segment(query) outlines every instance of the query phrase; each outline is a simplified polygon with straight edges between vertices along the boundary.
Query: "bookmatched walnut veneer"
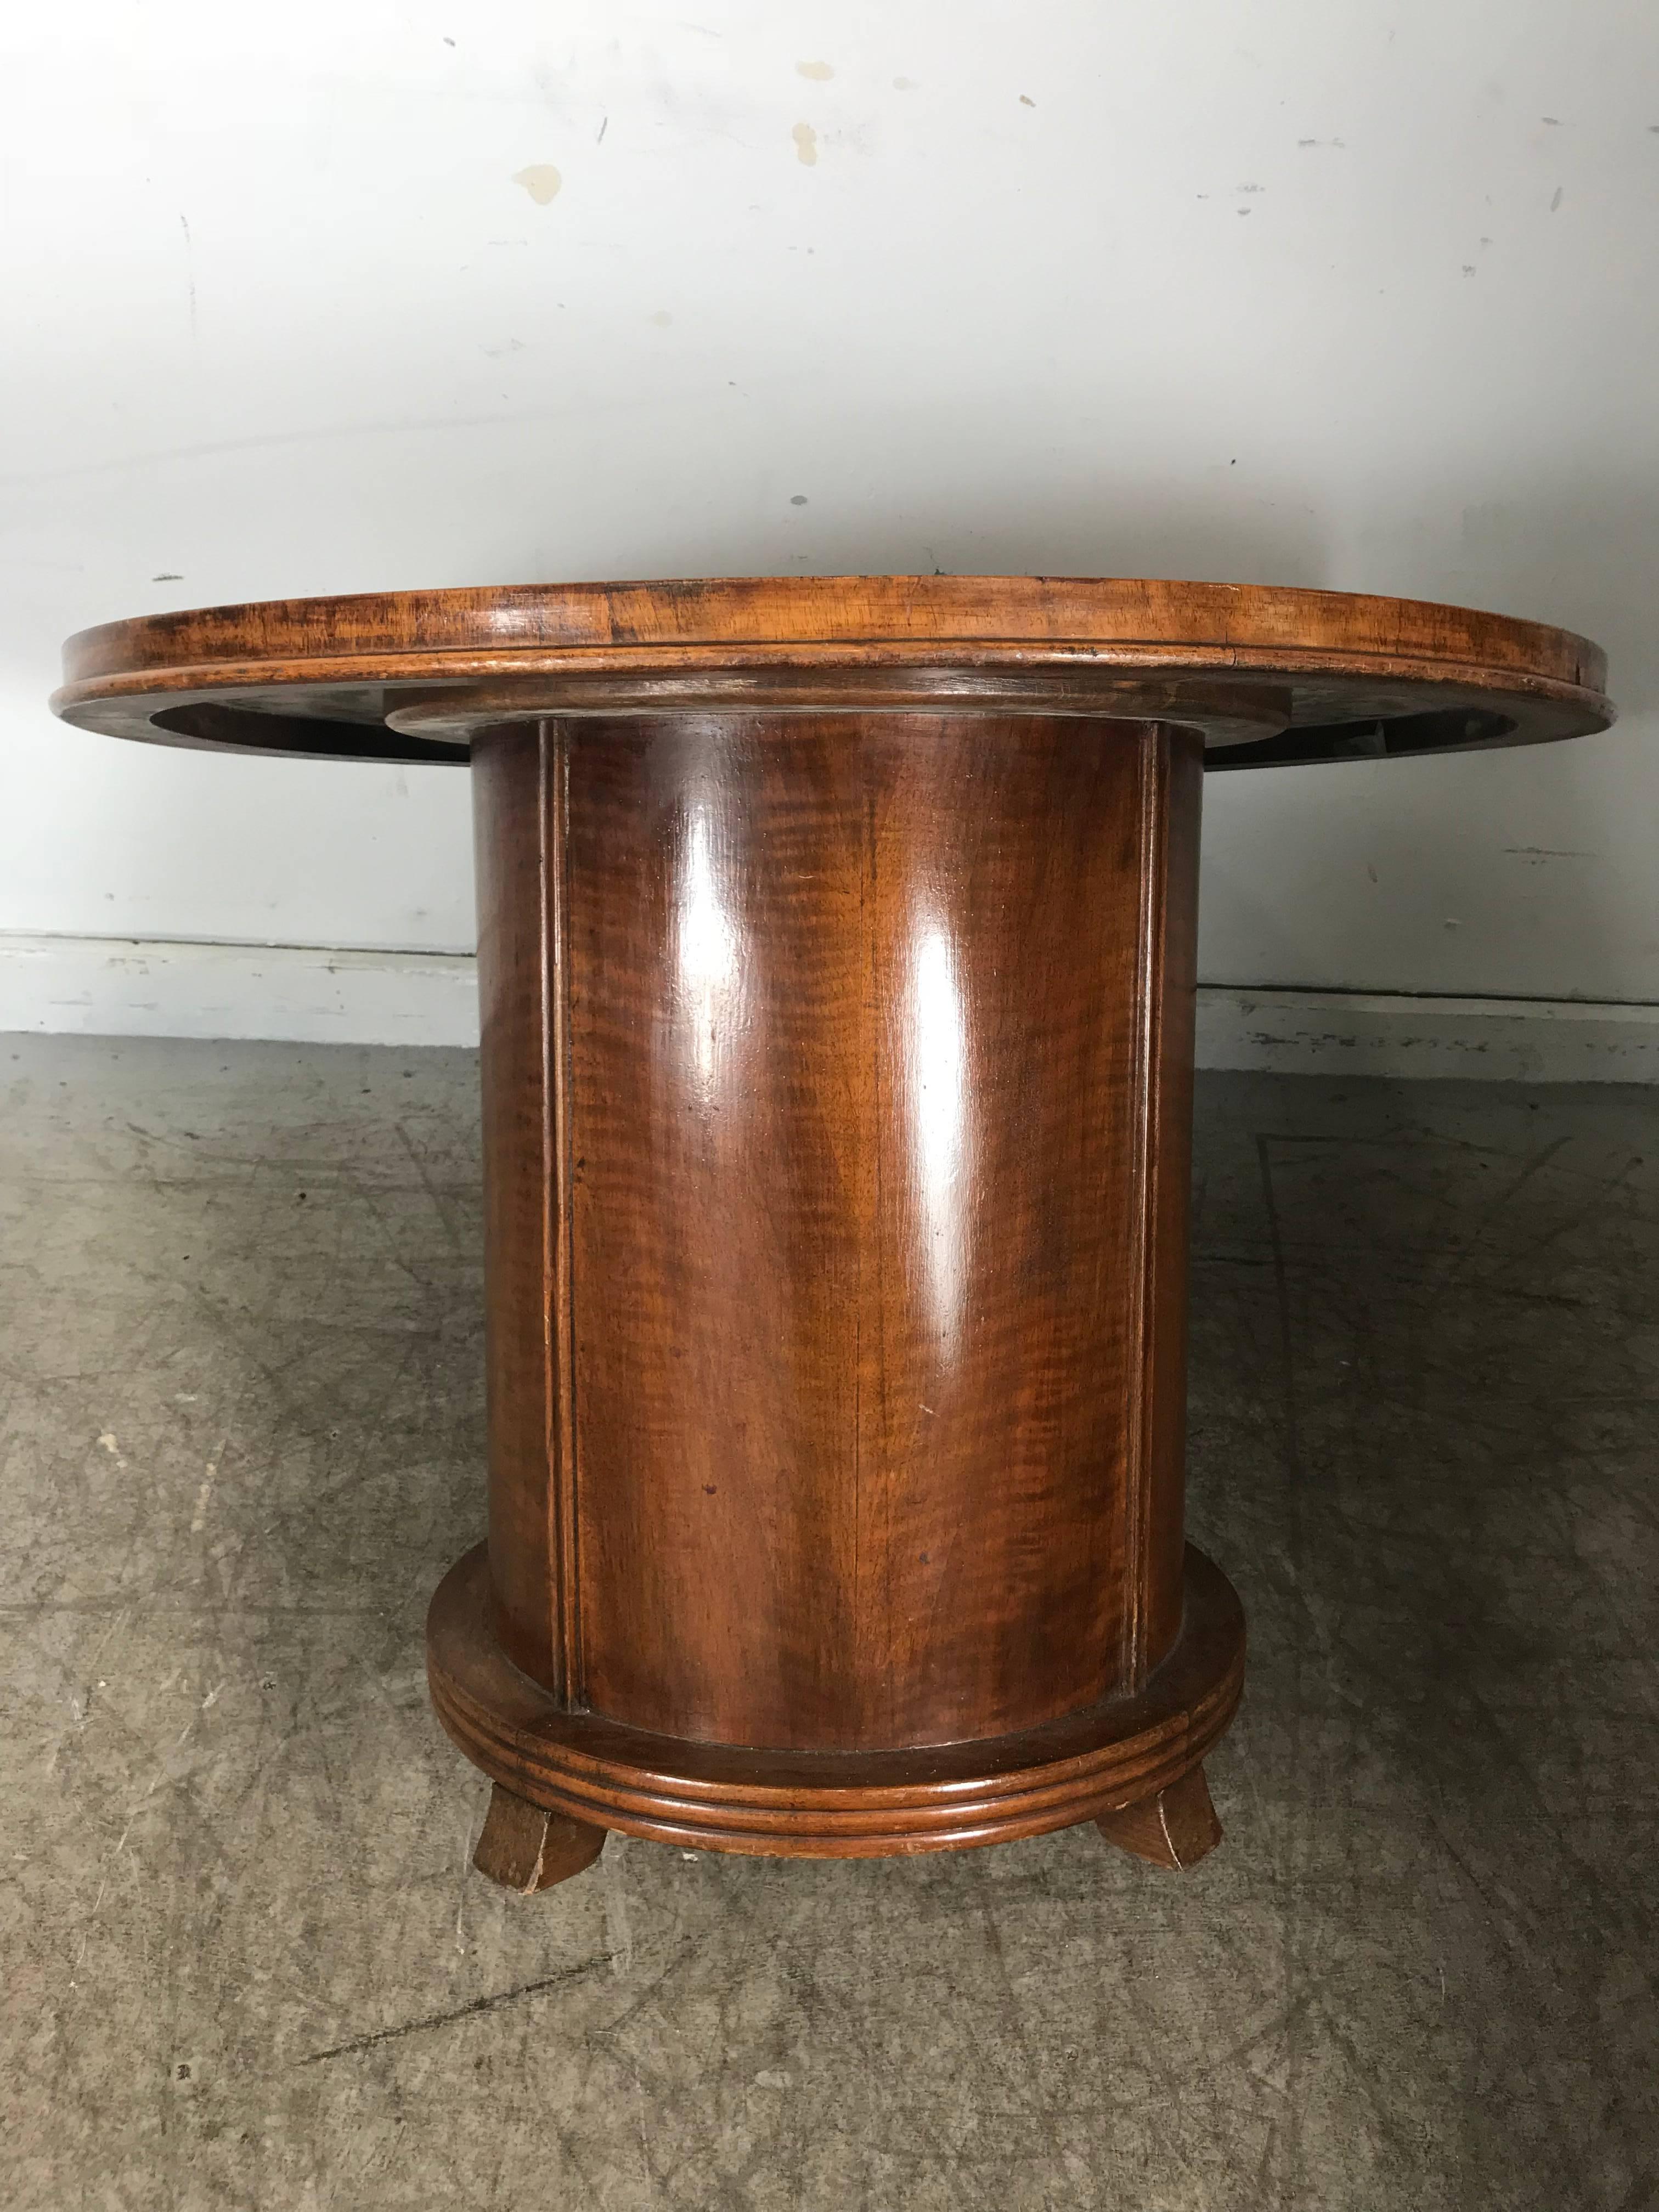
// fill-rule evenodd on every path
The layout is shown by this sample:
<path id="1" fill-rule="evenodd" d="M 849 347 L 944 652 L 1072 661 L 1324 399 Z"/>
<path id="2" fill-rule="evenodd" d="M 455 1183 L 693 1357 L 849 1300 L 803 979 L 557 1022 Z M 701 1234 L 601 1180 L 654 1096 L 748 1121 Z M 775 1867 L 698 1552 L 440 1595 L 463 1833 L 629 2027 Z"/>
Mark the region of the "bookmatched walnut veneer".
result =
<path id="1" fill-rule="evenodd" d="M 486 1191 L 489 1535 L 438 1588 L 428 1621 L 429 1683 L 441 1723 L 496 1787 L 477 1863 L 522 1890 L 562 1880 L 596 1857 L 605 1830 L 739 1852 L 848 1856 L 976 1845 L 1094 1820 L 1111 1840 L 1163 1866 L 1188 1865 L 1219 1837 L 1200 1765 L 1238 1702 L 1245 1637 L 1237 1596 L 1182 1529 L 1188 1198 L 1200 792 L 1207 769 L 1556 739 L 1607 725 L 1602 655 L 1571 634 L 1460 610 L 1322 592 L 1098 580 L 876 577 L 553 586 L 283 602 L 118 623 L 71 640 L 57 711 L 85 727 L 177 744 L 373 760 L 471 762 L 476 818 Z"/>

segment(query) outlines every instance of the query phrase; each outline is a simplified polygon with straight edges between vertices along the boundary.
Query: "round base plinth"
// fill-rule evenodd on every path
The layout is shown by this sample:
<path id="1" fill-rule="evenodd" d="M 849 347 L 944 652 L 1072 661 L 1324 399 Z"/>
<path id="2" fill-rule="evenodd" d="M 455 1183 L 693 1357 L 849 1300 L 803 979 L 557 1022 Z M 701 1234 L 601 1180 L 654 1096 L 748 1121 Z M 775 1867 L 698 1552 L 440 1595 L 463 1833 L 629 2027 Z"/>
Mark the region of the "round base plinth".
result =
<path id="1" fill-rule="evenodd" d="M 1059 1830 L 1155 1796 L 1198 1765 L 1231 1720 L 1242 1688 L 1245 1626 L 1237 1595 L 1213 1563 L 1187 1547 L 1183 1626 L 1172 1651 L 1138 1695 L 1103 1701 L 1033 1729 L 975 1741 L 894 1751 L 819 1753 L 715 1745 L 639 1731 L 590 1712 L 568 1713 L 504 1656 L 490 1628 L 489 1566 L 482 1544 L 462 1559 L 441 1583 L 430 1607 L 427 1635 L 428 1678 L 434 1711 L 471 1763 L 514 1796 L 589 1826 L 699 1849 L 792 1856 L 860 1857 L 970 1847 Z"/>

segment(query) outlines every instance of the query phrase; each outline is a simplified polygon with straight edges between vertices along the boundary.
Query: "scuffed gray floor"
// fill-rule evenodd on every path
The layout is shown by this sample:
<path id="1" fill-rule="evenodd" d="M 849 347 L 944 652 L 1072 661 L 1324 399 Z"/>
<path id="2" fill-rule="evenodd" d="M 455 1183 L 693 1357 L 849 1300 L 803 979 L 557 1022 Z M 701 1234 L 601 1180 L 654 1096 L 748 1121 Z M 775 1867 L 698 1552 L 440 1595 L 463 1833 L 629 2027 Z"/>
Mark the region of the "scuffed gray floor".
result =
<path id="1" fill-rule="evenodd" d="M 1191 1526 L 1242 1589 L 1254 1639 L 1244 1711 L 1210 1769 L 1229 1840 L 1190 1877 L 1164 1876 L 1113 1854 L 1087 1829 L 975 1854 L 842 1865 L 726 1859 L 613 1838 L 599 1869 L 540 1900 L 512 1899 L 466 1870 L 485 1792 L 427 1715 L 420 1627 L 434 1578 L 481 1532 L 479 1212 L 473 1066 L 464 1054 L 0 1038 L 0 1296 L 3 1946 L 0 2197 L 10 2208 L 398 2207 L 1035 2208 L 1627 2208 L 1659 2206 L 1659 1541 L 1656 1538 L 1659 1204 L 1651 1092 L 1211 1079 L 1199 1101 Z"/>

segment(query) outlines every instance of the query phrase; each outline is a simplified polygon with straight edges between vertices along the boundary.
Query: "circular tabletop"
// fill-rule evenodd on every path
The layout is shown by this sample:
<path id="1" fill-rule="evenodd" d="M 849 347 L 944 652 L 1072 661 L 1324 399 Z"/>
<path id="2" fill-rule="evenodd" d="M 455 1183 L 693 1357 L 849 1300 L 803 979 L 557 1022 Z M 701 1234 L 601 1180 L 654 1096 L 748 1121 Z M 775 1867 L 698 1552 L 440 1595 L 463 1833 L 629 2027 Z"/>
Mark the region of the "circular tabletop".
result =
<path id="1" fill-rule="evenodd" d="M 1136 580 L 952 575 L 747 579 L 505 586 L 286 600 L 150 616 L 88 629 L 69 640 L 54 711 L 79 727 L 155 743 L 258 753 L 394 762 L 465 761 L 472 730 L 554 714 L 915 710 L 1167 720 L 1202 728 L 1211 769 L 1450 750 L 1567 738 L 1610 725 L 1604 653 L 1583 636 L 1534 623 L 1433 604 L 1306 589 Z"/>

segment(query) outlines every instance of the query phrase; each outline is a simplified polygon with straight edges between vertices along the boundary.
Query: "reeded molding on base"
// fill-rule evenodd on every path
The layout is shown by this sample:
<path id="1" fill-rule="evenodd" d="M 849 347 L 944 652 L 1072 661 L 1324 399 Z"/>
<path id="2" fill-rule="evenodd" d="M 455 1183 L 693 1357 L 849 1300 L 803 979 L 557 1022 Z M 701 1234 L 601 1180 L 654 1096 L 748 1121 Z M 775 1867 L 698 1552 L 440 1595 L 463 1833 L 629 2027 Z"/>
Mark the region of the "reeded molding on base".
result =
<path id="1" fill-rule="evenodd" d="M 1106 1701 L 1033 1729 L 974 1742 L 896 1752 L 813 1753 L 709 1745 L 635 1730 L 590 1713 L 569 1713 L 507 1660 L 489 1628 L 488 1558 L 482 1544 L 460 1559 L 436 1590 L 427 1622 L 428 1682 L 437 1717 L 471 1761 L 515 1796 L 580 1822 L 655 1840 L 728 1852 L 814 1857 L 862 1857 L 969 1847 L 1049 1832 L 1154 1796 L 1196 1767 L 1228 1726 L 1242 1690 L 1245 1624 L 1237 1596 L 1219 1569 L 1189 1545 L 1185 1554 L 1185 1618 L 1176 1645 L 1138 1695 Z"/>

